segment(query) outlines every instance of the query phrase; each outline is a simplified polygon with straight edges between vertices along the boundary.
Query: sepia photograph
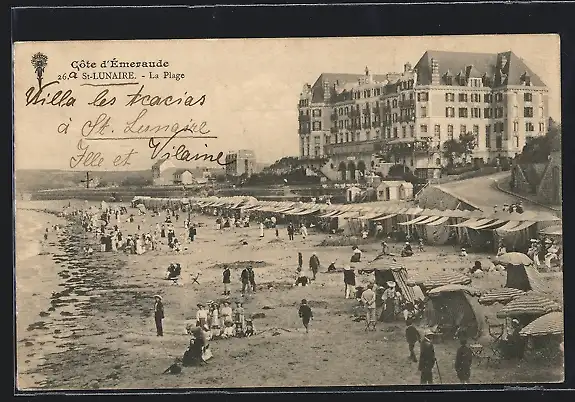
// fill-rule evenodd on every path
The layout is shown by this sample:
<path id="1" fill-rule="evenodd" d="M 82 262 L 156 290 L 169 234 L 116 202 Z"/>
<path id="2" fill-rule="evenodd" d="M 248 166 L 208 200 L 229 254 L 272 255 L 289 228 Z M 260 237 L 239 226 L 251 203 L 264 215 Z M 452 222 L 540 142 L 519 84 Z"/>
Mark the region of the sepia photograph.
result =
<path id="1" fill-rule="evenodd" d="M 560 35 L 505 35 L 241 39 L 219 39 L 15 42 L 13 47 L 16 382 L 17 390 L 218 389 L 256 387 L 409 386 L 556 383 L 564 381 L 564 355 Z"/>

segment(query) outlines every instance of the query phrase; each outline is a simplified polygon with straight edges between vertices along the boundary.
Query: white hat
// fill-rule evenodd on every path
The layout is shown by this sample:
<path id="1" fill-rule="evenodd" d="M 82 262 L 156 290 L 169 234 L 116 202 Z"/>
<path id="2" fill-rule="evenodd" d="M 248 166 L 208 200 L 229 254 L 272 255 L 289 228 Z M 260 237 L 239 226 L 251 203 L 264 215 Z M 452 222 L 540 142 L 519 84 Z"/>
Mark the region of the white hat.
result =
<path id="1" fill-rule="evenodd" d="M 394 281 L 387 281 L 387 286 L 392 288 L 396 286 L 394 285 L 396 285 Z"/>
<path id="2" fill-rule="evenodd" d="M 354 251 L 354 253 L 361 253 L 361 249 L 360 251 L 359 248 L 356 248 Z"/>
<path id="3" fill-rule="evenodd" d="M 424 337 L 428 338 L 434 334 L 434 332 L 430 329 L 426 329 L 424 332 Z"/>
<path id="4" fill-rule="evenodd" d="M 158 299 L 162 300 L 162 297 L 159 295 L 154 295 L 154 298 L 158 298 Z"/>
<path id="5" fill-rule="evenodd" d="M 537 242 L 537 239 L 532 239 L 534 238 L 530 239 L 530 242 Z"/>
<path id="6" fill-rule="evenodd" d="M 345 265 L 344 268 L 344 270 L 349 270 L 352 268 L 348 265 Z"/>
<path id="7" fill-rule="evenodd" d="M 409 242 L 405 242 L 406 245 L 409 245 L 411 243 Z"/>
<path id="8" fill-rule="evenodd" d="M 545 243 L 550 244 L 552 243 L 552 240 L 548 238 L 546 240 L 545 238 Z"/>

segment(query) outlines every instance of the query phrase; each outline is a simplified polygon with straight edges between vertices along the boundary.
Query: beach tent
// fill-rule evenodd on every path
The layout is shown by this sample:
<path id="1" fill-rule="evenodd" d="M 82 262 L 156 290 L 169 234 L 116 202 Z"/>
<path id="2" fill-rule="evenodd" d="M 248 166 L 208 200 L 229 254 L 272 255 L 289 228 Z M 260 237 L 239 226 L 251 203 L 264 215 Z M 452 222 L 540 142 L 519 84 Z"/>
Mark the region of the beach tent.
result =
<path id="1" fill-rule="evenodd" d="M 458 285 L 446 285 L 435 288 L 427 294 L 430 296 L 425 309 L 425 314 L 426 324 L 431 327 L 438 326 L 443 334 L 452 334 L 459 328 L 464 329 L 467 336 L 476 339 L 482 334 L 484 318 L 481 307 L 472 295 L 478 294 L 477 290 L 466 286 Z"/>
<path id="2" fill-rule="evenodd" d="M 483 293 L 479 299 L 478 302 L 483 305 L 490 305 L 495 303 L 499 303 L 504 305 L 508 303 L 517 297 L 524 295 L 526 292 L 515 288 L 503 287 L 504 288 L 493 289 Z"/>
<path id="3" fill-rule="evenodd" d="M 564 332 L 564 318 L 562 312 L 551 312 L 536 319 L 522 329 L 519 333 L 522 336 L 537 336 L 558 335 L 562 335 Z"/>
<path id="4" fill-rule="evenodd" d="M 418 275 L 408 279 L 407 284 L 411 286 L 416 285 L 420 286 L 424 291 L 428 291 L 436 287 L 453 284 L 463 285 L 467 285 L 471 283 L 471 278 L 463 274 L 458 273 L 454 272 L 442 272 L 429 275 Z"/>
<path id="5" fill-rule="evenodd" d="M 385 261 L 385 260 L 376 258 L 376 259 L 370 262 L 369 266 L 374 268 L 375 282 L 378 286 L 385 286 L 387 281 L 394 281 L 397 285 L 400 292 L 404 298 L 406 300 L 413 303 L 415 300 L 415 294 L 413 288 L 407 285 L 407 269 L 402 265 L 393 261 Z"/>
<path id="6" fill-rule="evenodd" d="M 547 298 L 547 297 L 530 292 L 514 299 L 496 313 L 498 318 L 517 318 L 524 326 L 530 323 L 535 319 L 546 314 L 557 311 L 561 311 L 561 306 L 556 302 Z"/>
<path id="7" fill-rule="evenodd" d="M 507 264 L 506 267 L 507 277 L 505 287 L 517 289 L 523 291 L 529 291 L 542 292 L 546 289 L 540 274 L 533 265 L 525 265 L 517 264 L 519 265 Z"/>

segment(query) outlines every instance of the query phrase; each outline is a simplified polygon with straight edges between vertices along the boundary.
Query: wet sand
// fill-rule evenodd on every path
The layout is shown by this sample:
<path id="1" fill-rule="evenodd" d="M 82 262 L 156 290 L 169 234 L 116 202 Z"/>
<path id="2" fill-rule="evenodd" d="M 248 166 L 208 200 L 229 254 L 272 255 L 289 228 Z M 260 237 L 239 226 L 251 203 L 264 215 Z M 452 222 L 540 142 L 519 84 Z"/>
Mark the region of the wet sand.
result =
<path id="1" fill-rule="evenodd" d="M 304 267 L 312 251 L 316 251 L 325 270 L 330 261 L 349 261 L 351 247 L 317 247 L 328 235 L 311 232 L 305 242 L 299 235 L 291 243 L 284 228 L 278 240 L 270 229 L 262 239 L 256 226 L 216 231 L 213 217 L 197 215 L 192 220 L 200 225 L 195 243 L 184 243 L 183 217 L 174 223 L 179 239 L 187 249 L 177 254 L 164 245 L 158 250 L 139 255 L 100 252 L 95 238 L 74 224 L 68 224 L 50 254 L 27 260 L 17 265 L 17 272 L 29 272 L 29 265 L 36 264 L 57 273 L 54 281 L 37 279 L 33 276 L 17 276 L 18 286 L 30 292 L 50 291 L 48 302 L 38 298 L 35 307 L 27 303 L 25 311 L 20 309 L 18 321 L 18 368 L 21 388 L 68 389 L 215 387 L 419 384 L 419 374 L 415 363 L 409 363 L 403 323 L 379 324 L 376 332 L 364 332 L 365 323 L 352 321 L 359 311 L 355 300 L 344 300 L 342 273 L 320 273 L 312 286 L 293 288 L 298 251 L 304 253 Z M 186 321 L 195 317 L 197 302 L 222 298 L 221 263 L 232 263 L 232 300 L 240 297 L 239 273 L 245 265 L 253 263 L 258 290 L 244 299 L 247 314 L 259 314 L 254 321 L 258 334 L 249 338 L 210 341 L 215 356 L 206 366 L 185 368 L 180 375 L 161 374 L 177 357 L 181 357 L 189 341 L 184 329 Z M 473 364 L 471 382 L 478 383 L 562 381 L 564 369 L 539 362 L 505 362 L 497 367 Z M 451 247 L 426 247 L 426 251 L 402 260 L 411 275 L 428 271 L 462 271 L 469 268 L 477 258 L 486 262 L 488 255 L 459 257 Z M 443 383 L 458 383 L 453 367 L 457 343 L 448 341 L 435 346 Z M 165 308 L 164 337 L 156 337 L 153 316 L 154 293 L 162 295 Z M 314 312 L 310 333 L 306 335 L 296 312 L 301 298 L 308 299 Z M 488 288 L 501 286 L 505 280 L 504 274 L 490 273 L 473 281 L 473 287 Z M 184 280 L 178 286 L 162 278 L 170 262 L 180 262 Z M 550 297 L 562 299 L 562 275 L 546 274 Z M 137 224 L 152 228 L 160 218 L 137 217 L 134 224 L 122 223 L 122 233 L 135 233 Z M 378 255 L 379 243 L 362 245 L 364 262 Z M 93 243 L 94 255 L 88 258 L 79 253 L 85 243 Z M 500 306 L 484 307 L 484 313 L 493 319 Z M 45 357 L 37 364 L 27 363 L 33 353 Z M 23 306 L 26 293 L 17 291 L 17 305 Z M 366 284 L 373 276 L 358 276 L 359 283 Z M 199 272 L 199 286 L 190 279 Z M 366 364 L 374 367 L 365 371 Z"/>

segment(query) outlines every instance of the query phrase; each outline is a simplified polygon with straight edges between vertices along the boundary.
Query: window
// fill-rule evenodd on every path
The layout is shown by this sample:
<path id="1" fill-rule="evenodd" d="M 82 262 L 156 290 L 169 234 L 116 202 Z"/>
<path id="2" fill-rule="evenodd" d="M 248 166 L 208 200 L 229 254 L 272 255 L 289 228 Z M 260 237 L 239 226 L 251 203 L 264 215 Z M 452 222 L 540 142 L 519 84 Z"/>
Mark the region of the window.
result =
<path id="1" fill-rule="evenodd" d="M 477 93 L 473 93 L 475 94 L 471 94 L 471 101 L 474 102 L 480 102 L 481 100 L 481 94 Z"/>
<path id="2" fill-rule="evenodd" d="M 404 125 L 402 128 L 402 138 L 406 138 L 407 135 L 406 128 Z"/>
<path id="3" fill-rule="evenodd" d="M 497 93 L 495 97 L 496 102 L 502 102 L 503 100 L 503 94 L 501 93 Z"/>
<path id="4" fill-rule="evenodd" d="M 517 148 L 519 148 L 519 136 L 514 136 L 514 141 L 516 149 Z"/>
<path id="5" fill-rule="evenodd" d="M 429 100 L 428 93 L 426 92 L 421 92 L 417 94 L 417 100 L 421 102 L 427 102 Z"/>
<path id="6" fill-rule="evenodd" d="M 471 117 L 474 118 L 480 118 L 481 116 L 481 109 L 479 108 L 472 108 L 471 111 Z"/>
<path id="7" fill-rule="evenodd" d="M 469 86 L 474 87 L 481 87 L 482 85 L 482 79 L 480 78 L 469 78 Z"/>
<path id="8" fill-rule="evenodd" d="M 345 107 L 345 115 L 348 116 L 349 114 L 349 107 Z"/>
<path id="9" fill-rule="evenodd" d="M 543 107 L 539 107 L 539 117 L 544 117 L 544 109 Z"/>
<path id="10" fill-rule="evenodd" d="M 453 93 L 446 93 L 445 96 L 445 101 L 448 102 L 453 102 L 455 98 L 455 94 Z"/>
<path id="11" fill-rule="evenodd" d="M 313 122 L 313 130 L 316 131 L 321 130 L 321 122 L 315 121 L 317 122 Z"/>
<path id="12" fill-rule="evenodd" d="M 447 128 L 447 139 L 449 140 L 453 140 L 453 125 L 448 125 Z"/>
<path id="13" fill-rule="evenodd" d="M 446 76 L 445 79 L 446 85 L 453 85 L 453 77 L 451 76 Z"/>
<path id="14" fill-rule="evenodd" d="M 460 93 L 458 98 L 459 100 L 459 102 L 467 102 L 468 100 L 468 94 L 464 93 Z"/>
<path id="15" fill-rule="evenodd" d="M 346 137 L 345 135 L 346 139 L 345 143 L 346 142 L 349 142 L 350 141 L 349 134 L 350 133 L 346 133 Z"/>
<path id="16" fill-rule="evenodd" d="M 409 95 L 409 99 L 412 100 L 414 99 L 414 95 L 413 92 L 410 92 Z"/>
<path id="17" fill-rule="evenodd" d="M 493 117 L 492 110 L 491 108 L 484 108 L 484 116 L 485 118 L 489 118 Z"/>
<path id="18" fill-rule="evenodd" d="M 339 108 L 339 115 L 343 115 L 343 108 Z"/>
<path id="19" fill-rule="evenodd" d="M 387 108 L 391 107 L 390 106 L 390 100 L 387 100 L 386 103 Z"/>
<path id="20" fill-rule="evenodd" d="M 344 121 L 340 120 L 339 123 L 339 127 L 341 130 L 344 126 Z"/>
<path id="21" fill-rule="evenodd" d="M 530 122 L 527 122 L 526 125 L 526 131 L 529 132 L 533 132 L 534 130 L 534 124 Z"/>
<path id="22" fill-rule="evenodd" d="M 478 137 L 479 133 L 479 126 L 477 125 L 473 125 L 472 131 L 474 136 L 477 137 Z"/>
<path id="23" fill-rule="evenodd" d="M 321 110 L 319 109 L 314 109 L 312 115 L 315 117 L 321 117 Z"/>
<path id="24" fill-rule="evenodd" d="M 514 121 L 513 124 L 513 131 L 516 132 L 517 132 L 519 127 L 519 123 L 516 121 Z"/>
<path id="25" fill-rule="evenodd" d="M 435 137 L 440 138 L 441 136 L 441 129 L 440 125 L 435 125 L 434 128 L 434 133 Z"/>
<path id="26" fill-rule="evenodd" d="M 420 131 L 423 135 L 424 132 L 426 135 L 427 131 L 427 125 L 423 124 L 421 125 L 420 126 Z"/>
<path id="27" fill-rule="evenodd" d="M 410 125 L 410 137 L 413 138 L 415 136 L 414 131 L 414 126 L 412 125 Z"/>
<path id="28" fill-rule="evenodd" d="M 485 94 L 484 97 L 484 102 L 487 103 L 491 103 L 493 100 L 492 94 Z"/>
<path id="29" fill-rule="evenodd" d="M 467 131 L 466 125 L 460 125 L 460 136 L 464 135 L 468 132 Z"/>
<path id="30" fill-rule="evenodd" d="M 455 108 L 453 107 L 446 107 L 446 117 L 455 117 Z"/>
<path id="31" fill-rule="evenodd" d="M 485 136 L 486 142 L 486 148 L 491 148 L 491 125 L 486 125 L 485 129 L 486 133 L 486 138 Z"/>
<path id="32" fill-rule="evenodd" d="M 406 100 L 406 95 L 404 92 L 401 96 L 402 103 L 403 102 Z"/>
<path id="33" fill-rule="evenodd" d="M 420 108 L 420 112 L 421 116 L 419 116 L 423 118 L 427 117 L 427 107 L 425 106 L 421 106 Z"/>
<path id="34" fill-rule="evenodd" d="M 398 138 L 398 132 L 397 127 L 394 127 L 393 130 L 393 136 L 394 138 Z"/>
<path id="35" fill-rule="evenodd" d="M 392 118 L 392 122 L 397 122 L 398 118 L 398 114 L 397 113 L 393 113 Z"/>
<path id="36" fill-rule="evenodd" d="M 539 132 L 542 132 L 540 133 L 544 132 L 544 127 L 545 127 L 544 123 L 540 122 L 539 125 Z"/>
<path id="37" fill-rule="evenodd" d="M 463 117 L 464 118 L 468 117 L 468 109 L 466 108 L 459 108 L 459 117 Z"/>
<path id="38" fill-rule="evenodd" d="M 532 93 L 525 93 L 524 96 L 524 101 L 527 102 L 532 102 L 532 97 L 533 97 Z"/>
<path id="39" fill-rule="evenodd" d="M 502 118 L 503 116 L 503 108 L 501 107 L 499 107 L 495 109 L 495 118 Z"/>
<path id="40" fill-rule="evenodd" d="M 533 107 L 524 107 L 524 117 L 533 117 Z"/>
<path id="41" fill-rule="evenodd" d="M 393 108 L 397 108 L 398 104 L 398 103 L 397 99 L 393 99 L 392 105 L 393 103 Z"/>

